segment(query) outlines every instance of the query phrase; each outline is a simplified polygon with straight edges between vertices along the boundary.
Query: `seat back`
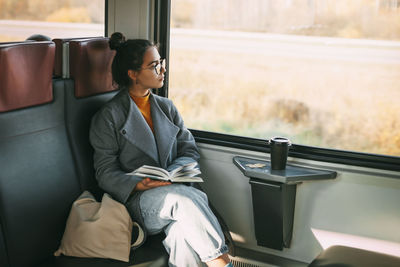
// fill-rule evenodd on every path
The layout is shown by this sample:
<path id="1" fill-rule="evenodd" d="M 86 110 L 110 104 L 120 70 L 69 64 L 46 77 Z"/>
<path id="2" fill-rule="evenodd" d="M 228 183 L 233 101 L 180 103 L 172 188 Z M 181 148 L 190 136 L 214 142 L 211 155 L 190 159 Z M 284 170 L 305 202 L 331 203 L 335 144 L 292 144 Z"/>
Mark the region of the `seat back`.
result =
<path id="1" fill-rule="evenodd" d="M 102 193 L 98 187 L 94 172 L 93 157 L 93 149 L 90 144 L 89 139 L 90 122 L 94 114 L 109 100 L 117 93 L 116 88 L 112 85 L 111 66 L 114 54 L 108 47 L 108 38 L 95 38 L 91 39 L 74 40 L 70 42 L 70 59 L 69 66 L 72 79 L 66 81 L 66 118 L 67 128 L 81 183 L 82 189 L 91 191 L 98 199 Z"/>
<path id="2" fill-rule="evenodd" d="M 49 258 L 58 247 L 64 230 L 66 220 L 72 203 L 79 195 L 81 191 L 69 143 L 65 124 L 64 99 L 64 88 L 65 82 L 61 80 L 52 80 L 55 47 L 53 42 L 35 42 L 23 44 L 12 44 L 0 46 L 0 78 L 1 82 L 0 93 L 1 104 L 0 117 L 0 220 L 9 266 L 35 266 Z"/>

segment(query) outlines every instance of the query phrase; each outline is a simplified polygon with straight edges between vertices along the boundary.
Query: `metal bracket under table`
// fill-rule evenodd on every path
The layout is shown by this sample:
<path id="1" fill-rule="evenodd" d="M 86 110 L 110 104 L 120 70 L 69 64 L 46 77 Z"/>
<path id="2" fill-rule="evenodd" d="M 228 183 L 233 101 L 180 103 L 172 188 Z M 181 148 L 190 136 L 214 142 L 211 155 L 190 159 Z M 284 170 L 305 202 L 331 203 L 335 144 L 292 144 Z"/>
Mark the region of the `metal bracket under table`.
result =
<path id="1" fill-rule="evenodd" d="M 255 229 L 255 233 L 258 245 L 270 248 L 281 250 L 285 247 L 289 249 L 292 236 L 296 189 L 297 184 L 306 181 L 333 179 L 337 177 L 337 172 L 296 166 L 287 165 L 285 170 L 271 170 L 270 162 L 251 158 L 237 156 L 233 158 L 234 164 L 240 169 L 245 176 L 250 178 L 249 182 L 252 190 L 252 199 Z"/>

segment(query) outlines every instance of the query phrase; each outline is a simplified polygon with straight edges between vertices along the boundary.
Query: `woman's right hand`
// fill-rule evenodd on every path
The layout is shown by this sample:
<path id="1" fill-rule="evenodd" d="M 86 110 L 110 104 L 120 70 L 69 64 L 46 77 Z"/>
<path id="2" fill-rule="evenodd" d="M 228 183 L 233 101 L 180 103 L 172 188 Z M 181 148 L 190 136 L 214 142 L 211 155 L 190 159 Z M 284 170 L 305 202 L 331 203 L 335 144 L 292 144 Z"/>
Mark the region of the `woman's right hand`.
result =
<path id="1" fill-rule="evenodd" d="M 143 191 L 154 188 L 162 186 L 166 186 L 171 184 L 171 182 L 165 181 L 151 180 L 153 179 L 148 178 L 144 178 L 143 180 L 137 183 L 134 189 L 134 191 Z"/>

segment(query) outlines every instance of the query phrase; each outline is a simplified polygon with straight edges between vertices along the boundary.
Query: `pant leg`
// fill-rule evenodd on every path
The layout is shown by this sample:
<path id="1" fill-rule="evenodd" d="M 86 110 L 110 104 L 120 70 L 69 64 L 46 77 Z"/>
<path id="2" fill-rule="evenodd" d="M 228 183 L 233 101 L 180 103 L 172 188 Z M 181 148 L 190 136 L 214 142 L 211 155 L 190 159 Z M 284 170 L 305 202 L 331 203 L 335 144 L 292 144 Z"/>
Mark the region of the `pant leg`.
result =
<path id="1" fill-rule="evenodd" d="M 195 267 L 206 266 L 200 259 L 198 255 L 191 247 L 187 242 L 184 235 L 181 230 L 179 225 L 175 222 L 171 222 L 165 230 L 166 236 L 165 241 L 164 239 L 163 244 L 167 251 L 170 256 L 169 259 L 169 267 Z"/>
<path id="2" fill-rule="evenodd" d="M 187 257 L 186 253 L 191 250 L 196 253 L 203 263 L 214 259 L 228 251 L 222 231 L 216 218 L 209 208 L 206 195 L 202 192 L 192 187 L 176 184 L 147 190 L 143 193 L 140 200 L 140 206 L 145 226 L 150 234 L 154 234 L 159 232 L 165 230 L 167 237 L 164 243 L 168 251 L 175 252 L 170 254 L 170 262 L 182 262 Z M 183 250 L 175 248 L 175 246 L 183 247 L 186 243 L 187 248 Z M 194 266 L 192 265 L 180 265 L 183 266 Z M 193 260 L 192 262 L 187 264 L 193 264 Z"/>

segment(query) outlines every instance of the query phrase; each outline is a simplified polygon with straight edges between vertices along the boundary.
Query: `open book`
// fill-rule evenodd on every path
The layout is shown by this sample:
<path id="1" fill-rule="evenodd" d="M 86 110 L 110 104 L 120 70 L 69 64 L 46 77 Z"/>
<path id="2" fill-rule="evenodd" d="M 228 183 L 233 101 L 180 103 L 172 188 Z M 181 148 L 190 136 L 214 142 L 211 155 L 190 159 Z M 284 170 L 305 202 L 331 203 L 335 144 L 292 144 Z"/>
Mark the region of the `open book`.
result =
<path id="1" fill-rule="evenodd" d="M 147 177 L 151 179 L 167 181 L 174 182 L 203 182 L 203 179 L 196 176 L 202 173 L 197 167 L 197 162 L 192 162 L 187 164 L 186 164 L 175 169 L 169 172 L 167 170 L 157 167 L 146 165 L 144 165 L 128 174 L 133 175 L 143 177 Z"/>

